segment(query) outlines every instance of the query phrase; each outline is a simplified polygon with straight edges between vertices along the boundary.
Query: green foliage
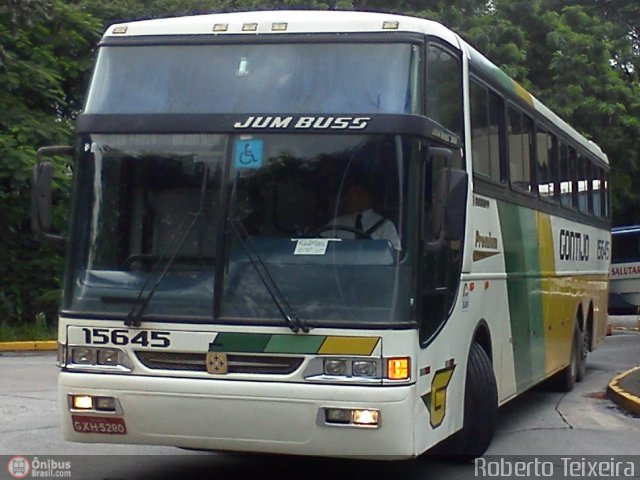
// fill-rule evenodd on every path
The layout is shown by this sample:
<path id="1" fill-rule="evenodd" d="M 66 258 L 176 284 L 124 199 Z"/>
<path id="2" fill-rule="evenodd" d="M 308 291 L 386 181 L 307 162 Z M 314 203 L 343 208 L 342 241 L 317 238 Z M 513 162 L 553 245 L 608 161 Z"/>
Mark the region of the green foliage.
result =
<path id="1" fill-rule="evenodd" d="M 0 317 L 6 322 L 33 321 L 39 313 L 44 313 L 50 322 L 54 320 L 62 267 L 60 251 L 34 240 L 30 230 L 30 174 L 35 161 L 35 151 L 39 146 L 70 142 L 72 129 L 71 118 L 79 110 L 82 97 L 83 79 L 89 67 L 92 50 L 99 33 L 97 20 L 59 1 L 31 0 L 14 0 L 0 8 L 0 110 L 3 114 L 0 118 L 0 242 Z M 63 202 L 69 193 L 68 164 L 56 172 L 55 197 Z M 58 209 L 56 217 L 64 222 L 65 213 Z"/>
<path id="2" fill-rule="evenodd" d="M 56 339 L 57 334 L 56 329 L 48 323 L 45 314 L 37 314 L 33 322 L 12 323 L 6 320 L 0 320 L 0 342 L 13 341 L 46 340 Z"/>
<path id="3" fill-rule="evenodd" d="M 640 86 L 637 69 L 640 52 L 636 33 L 640 12 L 636 2 L 623 0 L 615 2 L 618 8 L 631 16 L 636 23 L 629 23 L 628 18 L 615 14 L 610 2 L 587 0 L 569 2 L 557 0 L 495 0 L 493 9 L 471 19 L 461 29 L 461 34 L 579 131 L 597 143 L 608 154 L 612 167 L 612 190 L 615 224 L 640 223 L 637 213 L 640 209 L 640 182 L 636 173 L 640 164 L 640 151 L 636 147 L 640 132 Z"/>

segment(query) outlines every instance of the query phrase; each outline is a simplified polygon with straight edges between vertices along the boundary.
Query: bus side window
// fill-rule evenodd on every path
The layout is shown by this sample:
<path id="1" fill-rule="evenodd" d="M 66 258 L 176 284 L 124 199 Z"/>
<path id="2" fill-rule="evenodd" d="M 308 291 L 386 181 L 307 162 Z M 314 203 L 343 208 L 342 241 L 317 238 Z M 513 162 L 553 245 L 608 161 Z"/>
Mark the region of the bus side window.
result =
<path id="1" fill-rule="evenodd" d="M 471 130 L 471 136 L 474 173 L 485 175 L 496 182 L 500 182 L 504 179 L 501 172 L 500 143 L 500 129 L 503 105 L 502 99 L 471 79 L 470 88 Z"/>
<path id="2" fill-rule="evenodd" d="M 611 215 L 610 205 L 609 184 L 609 173 L 602 171 L 602 185 L 601 190 L 602 194 L 603 214 L 604 218 L 609 219 Z"/>
<path id="3" fill-rule="evenodd" d="M 471 145 L 473 160 L 473 167 L 474 173 L 493 177 L 490 148 L 490 138 L 488 114 L 488 94 L 487 89 L 472 80 L 470 83 L 470 99 L 471 121 Z"/>
<path id="4" fill-rule="evenodd" d="M 569 152 L 569 148 L 566 143 L 562 142 L 560 145 L 560 179 L 559 177 L 560 185 L 560 198 L 562 207 L 571 208 L 573 205 L 573 183 L 572 174 L 573 172 Z"/>
<path id="5" fill-rule="evenodd" d="M 604 207 L 602 200 L 602 189 L 603 185 L 600 179 L 602 175 L 601 167 L 600 168 L 594 164 L 591 169 L 590 184 L 590 192 L 593 210 L 594 215 L 599 218 L 605 218 Z"/>
<path id="6" fill-rule="evenodd" d="M 536 178 L 538 195 L 542 198 L 549 200 L 554 200 L 555 191 L 554 186 L 554 171 L 556 164 L 554 156 L 555 146 L 554 148 L 555 138 L 545 128 L 540 126 L 537 128 L 536 139 Z"/>
<path id="7" fill-rule="evenodd" d="M 577 171 L 578 208 L 581 213 L 589 214 L 593 212 L 593 205 L 589 189 L 589 182 L 588 180 L 590 176 L 591 164 L 589 158 L 581 154 L 578 154 L 577 163 L 578 168 Z"/>
<path id="8" fill-rule="evenodd" d="M 592 188 L 592 194 L 594 198 L 594 214 L 598 217 L 603 219 L 608 217 L 607 207 L 608 203 L 608 199 L 606 197 L 607 193 L 605 190 L 605 180 L 607 175 L 604 169 L 599 166 L 595 166 L 592 170 L 593 175 Z"/>
<path id="9" fill-rule="evenodd" d="M 510 179 L 511 185 L 519 189 L 530 193 L 532 188 L 531 181 L 531 165 L 533 138 L 533 123 L 531 119 L 513 107 L 508 107 L 508 148 Z"/>

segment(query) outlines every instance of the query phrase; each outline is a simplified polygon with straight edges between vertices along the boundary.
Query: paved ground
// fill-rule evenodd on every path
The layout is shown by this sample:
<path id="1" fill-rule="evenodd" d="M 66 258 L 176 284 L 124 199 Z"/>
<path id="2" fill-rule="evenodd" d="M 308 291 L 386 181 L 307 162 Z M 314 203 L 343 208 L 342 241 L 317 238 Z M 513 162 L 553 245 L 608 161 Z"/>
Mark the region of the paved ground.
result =
<path id="1" fill-rule="evenodd" d="M 638 366 L 620 374 L 613 378 L 609 384 L 607 391 L 608 396 L 619 405 L 631 413 L 640 416 L 640 359 L 638 359 Z M 609 323 L 613 329 L 636 331 L 640 331 L 640 316 L 631 315 L 625 316 L 609 316 Z"/>

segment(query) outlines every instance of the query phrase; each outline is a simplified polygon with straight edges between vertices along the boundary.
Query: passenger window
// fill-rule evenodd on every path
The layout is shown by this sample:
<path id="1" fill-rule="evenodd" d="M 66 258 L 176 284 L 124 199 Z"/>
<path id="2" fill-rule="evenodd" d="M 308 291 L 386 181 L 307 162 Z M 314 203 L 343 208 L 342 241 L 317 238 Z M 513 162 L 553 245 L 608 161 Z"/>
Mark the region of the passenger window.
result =
<path id="1" fill-rule="evenodd" d="M 489 92 L 489 150 L 491 170 L 491 177 L 497 181 L 506 181 L 502 167 L 501 154 L 501 138 L 504 138 L 504 129 L 503 125 L 504 109 L 504 104 L 502 99 L 493 93 Z"/>
<path id="2" fill-rule="evenodd" d="M 609 198 L 610 200 L 609 191 L 609 175 L 607 172 L 601 171 L 601 183 L 602 181 L 601 188 L 601 200 L 603 207 L 602 211 L 604 218 L 609 218 L 611 213 L 610 212 L 610 207 Z"/>
<path id="3" fill-rule="evenodd" d="M 573 208 L 573 171 L 569 152 L 569 148 L 565 143 L 561 143 L 560 148 L 560 176 L 559 180 L 561 204 L 564 207 L 569 208 Z"/>
<path id="4" fill-rule="evenodd" d="M 554 200 L 556 191 L 555 186 L 555 178 L 557 175 L 557 141 L 555 137 L 544 128 L 540 127 L 537 131 L 536 155 L 537 159 L 536 177 L 539 197 L 549 200 Z"/>
<path id="5" fill-rule="evenodd" d="M 510 179 L 511 185 L 519 189 L 531 192 L 531 155 L 533 132 L 533 123 L 530 118 L 522 115 L 520 111 L 510 107 L 508 111 L 508 129 L 509 163 Z"/>
<path id="6" fill-rule="evenodd" d="M 588 213 L 592 212 L 592 202 L 590 197 L 589 186 L 590 169 L 591 165 L 589 159 L 582 155 L 577 155 L 577 174 L 578 210 L 583 213 Z"/>
<path id="7" fill-rule="evenodd" d="M 502 180 L 500 168 L 500 142 L 499 135 L 502 112 L 502 100 L 482 86 L 472 81 L 470 89 L 471 99 L 471 128 L 473 164 L 474 172 L 485 175 L 498 182 Z"/>
<path id="8" fill-rule="evenodd" d="M 474 172 L 488 176 L 491 176 L 491 160 L 489 137 L 490 139 L 488 116 L 489 118 L 488 99 L 488 93 L 486 89 L 474 82 L 471 82 L 470 89 L 471 123 L 471 136 L 473 163 Z"/>

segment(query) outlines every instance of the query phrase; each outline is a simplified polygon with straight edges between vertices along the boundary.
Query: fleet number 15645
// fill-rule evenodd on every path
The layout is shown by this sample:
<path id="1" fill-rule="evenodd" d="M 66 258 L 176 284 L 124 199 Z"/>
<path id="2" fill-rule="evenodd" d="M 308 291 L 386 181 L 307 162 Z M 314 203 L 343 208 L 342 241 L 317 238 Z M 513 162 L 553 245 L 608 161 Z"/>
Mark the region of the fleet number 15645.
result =
<path id="1" fill-rule="evenodd" d="M 93 345 L 102 345 L 111 344 L 119 346 L 125 346 L 130 344 L 145 347 L 153 347 L 166 348 L 170 346 L 170 332 L 162 331 L 137 330 L 131 331 L 127 329 L 87 328 L 81 328 L 84 336 L 85 343 Z"/>

